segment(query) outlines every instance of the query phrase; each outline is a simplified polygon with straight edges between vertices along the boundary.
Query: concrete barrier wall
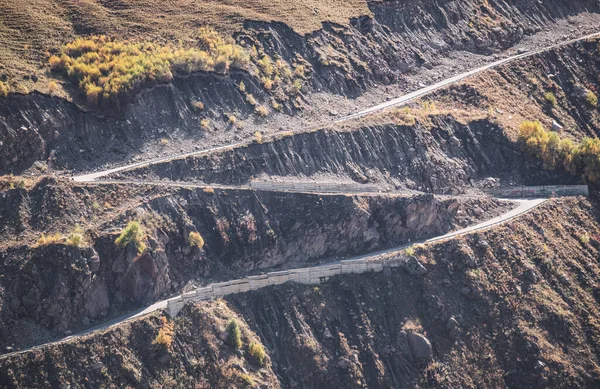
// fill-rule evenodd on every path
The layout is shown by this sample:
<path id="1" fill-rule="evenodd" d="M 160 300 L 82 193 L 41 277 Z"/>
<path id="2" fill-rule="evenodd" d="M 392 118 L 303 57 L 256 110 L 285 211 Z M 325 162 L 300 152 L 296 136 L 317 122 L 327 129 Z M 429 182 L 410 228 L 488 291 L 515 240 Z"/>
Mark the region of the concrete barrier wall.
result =
<path id="1" fill-rule="evenodd" d="M 283 191 L 306 192 L 352 192 L 356 193 L 371 192 L 382 192 L 381 188 L 376 185 L 372 184 L 344 183 L 310 182 L 278 182 L 252 181 L 249 186 L 254 189 L 268 191 Z"/>
<path id="2" fill-rule="evenodd" d="M 487 192 L 496 197 L 511 198 L 543 197 L 564 196 L 589 196 L 589 189 L 587 185 L 556 185 L 552 186 L 526 186 L 507 188 L 492 189 Z"/>
<path id="3" fill-rule="evenodd" d="M 284 271 L 271 272 L 263 275 L 251 276 L 241 279 L 217 283 L 185 293 L 180 296 L 167 300 L 167 312 L 171 317 L 176 316 L 186 303 L 191 302 L 210 300 L 234 294 L 255 290 L 274 285 L 280 285 L 290 281 L 301 284 L 314 285 L 327 281 L 332 276 L 343 274 L 359 274 L 367 272 L 380 272 L 386 267 L 400 267 L 408 258 L 399 255 L 393 258 L 384 260 L 380 259 L 372 260 L 364 259 L 340 261 L 342 262 L 307 268 L 295 269 Z"/>

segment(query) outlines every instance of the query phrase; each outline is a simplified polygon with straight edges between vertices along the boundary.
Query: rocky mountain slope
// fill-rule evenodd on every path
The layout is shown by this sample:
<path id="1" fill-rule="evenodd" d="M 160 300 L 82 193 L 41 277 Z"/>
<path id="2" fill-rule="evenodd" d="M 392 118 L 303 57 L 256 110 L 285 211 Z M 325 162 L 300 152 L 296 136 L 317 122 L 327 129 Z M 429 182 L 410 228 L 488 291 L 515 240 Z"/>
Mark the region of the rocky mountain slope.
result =
<path id="1" fill-rule="evenodd" d="M 281 266 L 306 266 L 315 261 L 361 254 L 445 233 L 510 209 L 512 204 L 484 199 L 437 198 L 431 195 L 326 195 L 243 190 L 154 188 L 150 186 L 129 187 L 125 185 L 97 186 L 76 186 L 62 181 L 44 180 L 29 189 L 13 189 L 0 193 L 0 208 L 11 211 L 3 212 L 3 247 L 0 251 L 0 315 L 3 325 L 0 331 L 0 346 L 22 346 L 48 339 L 62 333 L 88 327 L 91 323 L 153 302 L 192 285 L 233 278 Z M 121 249 L 114 242 L 129 219 L 141 222 L 148 248 L 141 256 L 132 245 Z M 189 232 L 199 232 L 203 240 L 203 248 L 193 247 L 189 241 Z M 83 233 L 82 243 L 70 243 L 76 222 Z"/>
<path id="2" fill-rule="evenodd" d="M 598 318 L 596 283 L 600 225 L 595 205 L 582 199 L 552 201 L 522 219 L 488 232 L 419 249 L 417 256 L 429 272 L 416 278 L 400 269 L 372 275 L 341 276 L 317 287 L 290 284 L 187 307 L 174 321 L 173 340 L 167 348 L 153 342 L 164 323 L 154 317 L 126 324 L 105 333 L 1 359 L 0 382 L 9 387 L 53 387 L 64 385 L 75 387 L 122 385 L 149 387 L 226 387 L 233 385 L 252 387 L 427 387 L 595 387 L 600 379 L 597 354 Z M 223 340 L 226 323 L 233 317 L 240 323 L 243 343 L 241 351 L 236 351 Z M 268 356 L 263 366 L 257 364 L 248 348 L 251 341 L 264 346 Z"/>
<path id="3" fill-rule="evenodd" d="M 600 387 L 598 284 L 600 233 L 598 194 L 600 155 L 598 97 L 600 93 L 600 37 L 579 40 L 484 71 L 402 106 L 341 122 L 332 120 L 495 60 L 597 32 L 600 21 L 598 1 L 383 0 L 250 1 L 118 1 L 8 0 L 0 4 L 0 175 L 0 193 L 0 388 L 230 388 L 458 388 Z M 406 265 L 376 273 L 335 276 L 316 285 L 289 283 L 185 306 L 175 318 L 161 311 L 124 321 L 153 303 L 212 283 L 275 271 L 318 266 L 436 236 L 509 212 L 515 204 L 489 197 L 485 191 L 502 185 L 590 184 L 591 198 L 556 198 L 509 222 L 456 238 L 377 255 L 409 259 Z M 102 181 L 75 182 L 69 175 L 229 144 L 225 147 L 103 175 Z M 293 185 L 321 183 L 326 186 L 346 185 L 376 192 L 321 193 L 289 188 Z M 276 190 L 258 189 L 257 180 Z"/>
<path id="4" fill-rule="evenodd" d="M 11 93 L 6 97 L 0 97 L 0 155 L 0 171 L 17 173 L 29 168 L 36 160 L 47 161 L 55 168 L 85 168 L 105 163 L 112 159 L 136 155 L 142 151 L 159 148 L 161 139 L 170 140 L 184 148 L 178 141 L 195 141 L 197 145 L 212 144 L 246 137 L 265 124 L 276 129 L 288 121 L 286 117 L 302 111 L 310 104 L 312 92 L 323 92 L 355 97 L 377 85 L 399 83 L 404 76 L 432 68 L 451 52 L 459 50 L 487 54 L 508 48 L 527 36 L 539 31 L 559 19 L 595 11 L 596 3 L 587 1 L 563 2 L 547 0 L 542 2 L 489 2 L 474 1 L 452 2 L 427 1 L 419 4 L 402 1 L 368 2 L 369 10 L 356 11 L 356 17 L 341 25 L 329 23 L 309 34 L 301 35 L 285 24 L 248 21 L 236 36 L 240 44 L 285 65 L 302 66 L 298 81 L 299 95 L 277 94 L 266 88 L 259 72 L 235 72 L 225 77 L 212 73 L 198 73 L 146 90 L 117 114 L 113 112 L 92 112 L 63 98 L 35 92 L 27 95 Z M 254 114 L 256 104 L 269 107 L 267 120 Z M 110 22 L 105 26 L 80 30 L 98 33 L 114 31 Z M 228 120 L 231 114 L 246 122 L 232 125 Z M 192 104 L 200 100 L 205 108 L 199 113 Z M 467 63 L 458 63 L 453 66 L 459 69 Z M 242 81 L 245 86 L 242 92 L 239 87 Z"/>

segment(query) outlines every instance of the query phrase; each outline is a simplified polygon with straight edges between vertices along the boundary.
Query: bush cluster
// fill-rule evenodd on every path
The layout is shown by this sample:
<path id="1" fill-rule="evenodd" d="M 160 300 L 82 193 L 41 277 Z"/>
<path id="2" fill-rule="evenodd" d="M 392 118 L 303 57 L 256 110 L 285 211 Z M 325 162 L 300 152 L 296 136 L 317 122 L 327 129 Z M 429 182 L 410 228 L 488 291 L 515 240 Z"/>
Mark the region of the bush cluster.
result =
<path id="1" fill-rule="evenodd" d="M 549 131 L 544 128 L 541 122 L 537 121 L 526 121 L 521 124 L 519 134 L 519 140 L 528 153 L 541 159 L 546 169 L 555 169 L 559 168 L 573 173 L 582 175 L 588 182 L 595 183 L 600 183 L 600 139 L 596 138 L 585 138 L 578 144 L 574 144 L 570 139 L 563 139 L 555 132 Z"/>
<path id="2" fill-rule="evenodd" d="M 214 31 L 203 27 L 199 32 L 198 47 L 188 48 L 145 42 L 133 42 L 111 39 L 104 36 L 94 36 L 87 38 L 80 38 L 62 47 L 60 56 L 51 56 L 49 60 L 53 70 L 66 75 L 69 80 L 77 85 L 80 91 L 85 94 L 87 101 L 90 105 L 106 104 L 111 105 L 118 105 L 122 98 L 130 97 L 140 88 L 157 83 L 171 82 L 174 73 L 184 74 L 196 71 L 212 71 L 226 74 L 231 67 L 244 68 L 249 64 L 250 58 L 243 48 L 235 44 L 232 38 L 224 38 Z"/>
<path id="3" fill-rule="evenodd" d="M 79 248 L 85 245 L 86 243 L 84 234 L 84 230 L 78 225 L 66 236 L 58 232 L 52 235 L 47 235 L 43 233 L 38 240 L 36 246 L 44 246 L 56 244 L 64 244 L 75 247 Z"/>

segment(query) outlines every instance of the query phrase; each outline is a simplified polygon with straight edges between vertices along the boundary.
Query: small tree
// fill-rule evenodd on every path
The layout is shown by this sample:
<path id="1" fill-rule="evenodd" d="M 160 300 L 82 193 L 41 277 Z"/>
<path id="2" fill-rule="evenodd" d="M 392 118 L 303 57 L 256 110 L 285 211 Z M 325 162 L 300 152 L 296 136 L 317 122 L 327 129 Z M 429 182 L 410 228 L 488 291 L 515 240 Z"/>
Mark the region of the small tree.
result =
<path id="1" fill-rule="evenodd" d="M 260 365 L 260 366 L 264 366 L 264 365 L 266 361 L 266 354 L 262 345 L 258 343 L 252 342 L 249 346 L 249 354 L 253 361 Z"/>
<path id="2" fill-rule="evenodd" d="M 165 317 L 161 317 L 162 325 L 154 341 L 154 343 L 158 344 L 162 346 L 167 349 L 170 348 L 173 340 L 174 332 L 174 325 L 168 321 Z"/>
<path id="3" fill-rule="evenodd" d="M 228 323 L 227 328 L 227 335 L 228 333 L 227 343 L 232 347 L 239 350 L 242 346 L 241 331 L 237 322 L 235 319 L 231 319 Z"/>

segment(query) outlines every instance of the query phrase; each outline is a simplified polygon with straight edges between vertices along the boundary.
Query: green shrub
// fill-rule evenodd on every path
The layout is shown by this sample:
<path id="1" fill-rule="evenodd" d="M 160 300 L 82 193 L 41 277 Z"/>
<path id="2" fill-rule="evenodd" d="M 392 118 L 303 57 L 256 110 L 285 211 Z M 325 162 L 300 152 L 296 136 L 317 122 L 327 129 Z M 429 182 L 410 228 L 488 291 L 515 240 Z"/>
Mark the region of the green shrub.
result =
<path id="1" fill-rule="evenodd" d="M 226 331 L 228 335 L 227 339 L 227 343 L 232 347 L 239 350 L 242 346 L 241 331 L 237 322 L 235 319 L 231 319 L 228 323 Z"/>
<path id="2" fill-rule="evenodd" d="M 554 93 L 552 92 L 547 92 L 546 94 L 545 92 L 544 99 L 553 107 L 555 107 L 557 104 L 557 99 Z"/>
<path id="3" fill-rule="evenodd" d="M 144 251 L 146 247 L 145 240 L 146 238 L 144 232 L 143 232 L 139 222 L 135 221 L 130 221 L 126 227 L 121 233 L 119 237 L 115 240 L 115 244 L 119 247 L 123 248 L 128 246 L 129 244 L 133 244 L 136 248 L 138 253 L 140 254 Z"/>
<path id="4" fill-rule="evenodd" d="M 582 244 L 588 244 L 590 241 L 590 237 L 587 233 L 579 236 L 579 239 Z"/>
<path id="5" fill-rule="evenodd" d="M 249 354 L 252 360 L 256 363 L 261 366 L 264 366 L 266 361 L 266 354 L 262 345 L 258 343 L 252 342 L 249 346 Z"/>
<path id="6" fill-rule="evenodd" d="M 192 231 L 191 233 L 190 231 L 188 238 L 188 242 L 191 247 L 203 248 L 205 243 L 203 237 L 198 232 Z"/>

